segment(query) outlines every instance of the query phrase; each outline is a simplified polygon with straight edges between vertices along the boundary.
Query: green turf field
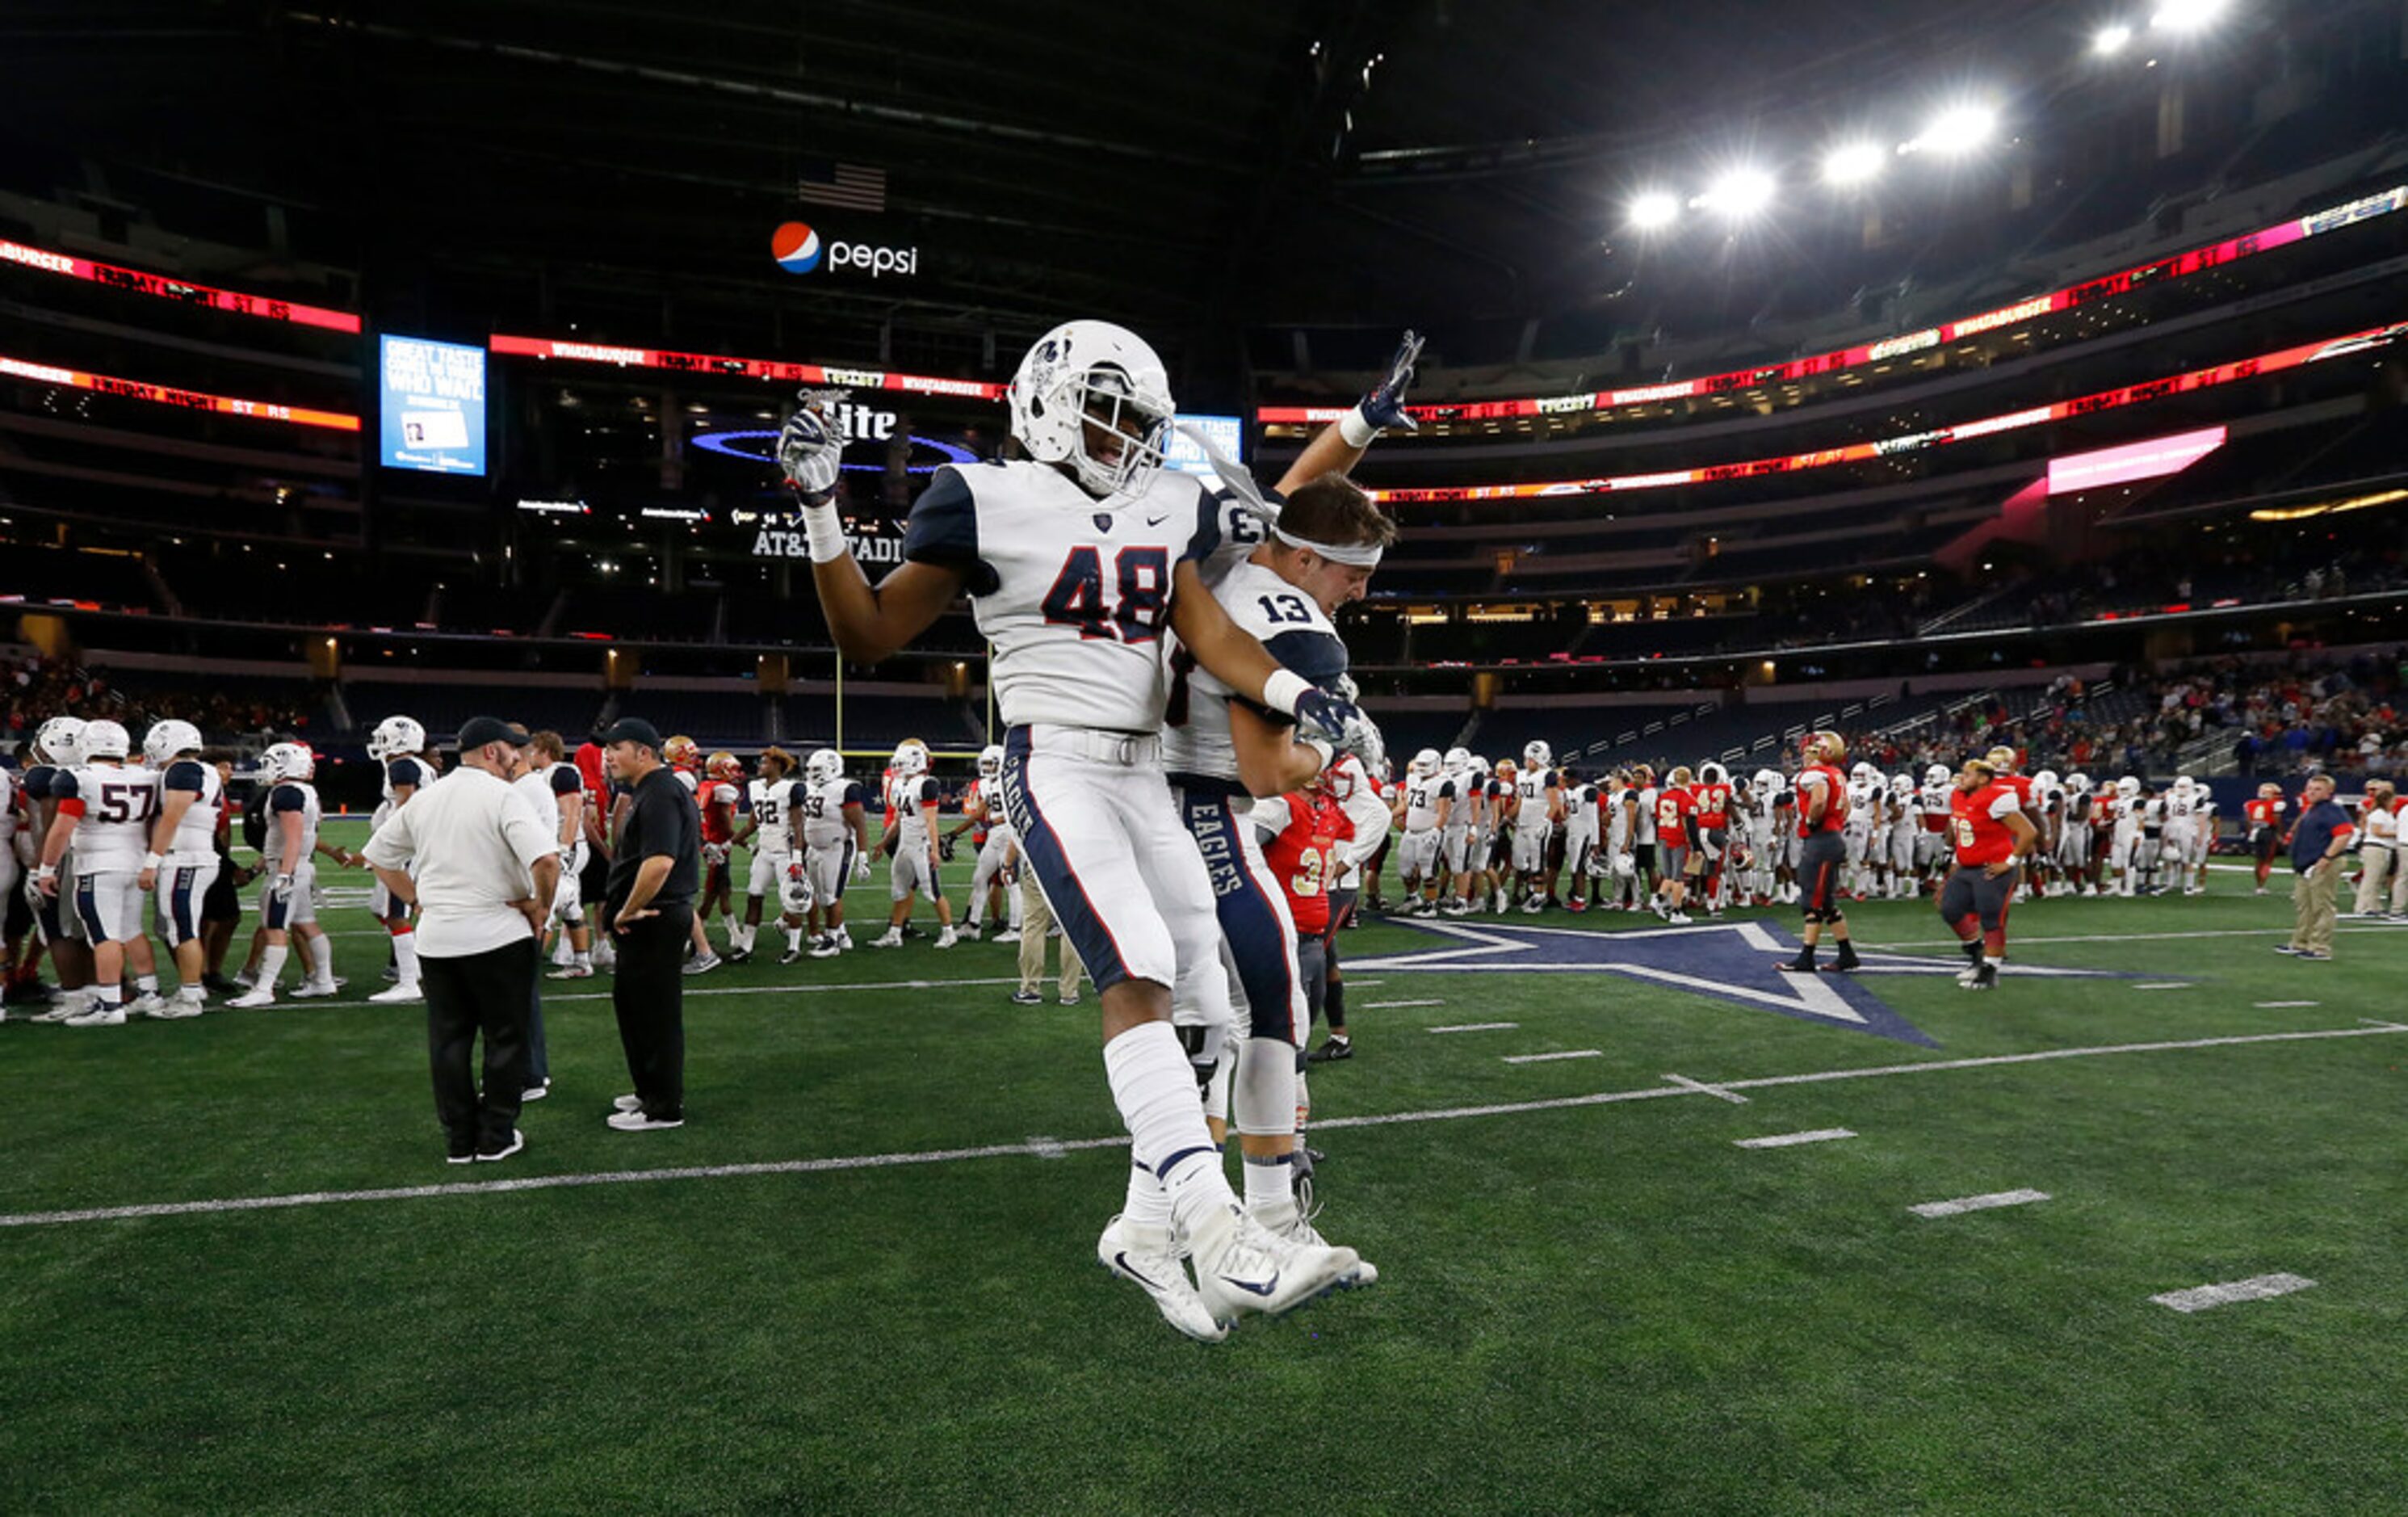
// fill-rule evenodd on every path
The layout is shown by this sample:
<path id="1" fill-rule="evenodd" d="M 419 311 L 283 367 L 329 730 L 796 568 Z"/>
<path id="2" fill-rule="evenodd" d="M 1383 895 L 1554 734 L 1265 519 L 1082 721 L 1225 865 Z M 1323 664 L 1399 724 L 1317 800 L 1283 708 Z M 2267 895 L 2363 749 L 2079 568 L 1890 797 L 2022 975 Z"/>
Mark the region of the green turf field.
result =
<path id="1" fill-rule="evenodd" d="M 1182 1339 L 1092 1259 L 1125 1167 L 1101 1073 L 1094 1007 L 1010 1006 L 1011 947 L 911 946 L 780 970 L 764 958 L 689 984 L 689 1125 L 672 1134 L 619 1134 L 601 1120 L 625 1079 L 601 978 L 547 1002 L 555 1094 L 526 1112 L 527 1151 L 501 1166 L 446 1167 L 431 1110 L 419 1009 L 314 1003 L 111 1030 L 0 1026 L 10 1107 L 0 1213 L 444 1186 L 443 1194 L 0 1227 L 0 1508 L 12 1512 L 948 1511 L 2395 1512 L 2408 1508 L 2405 1026 L 2408 929 L 2345 929 L 2329 964 L 2272 955 L 2289 908 L 2223 872 L 2207 899 L 2043 903 L 2015 908 L 2022 962 L 2146 977 L 2017 981 L 1976 997 L 1940 975 L 1878 975 L 1878 990 L 1937 1049 L 1789 1018 L 1617 974 L 1361 971 L 1349 996 L 1360 1056 L 1312 1076 L 1327 1234 L 1379 1263 L 1383 1281 L 1207 1347 Z M 2317 1032 L 2344 1033 L 1768 1084 L 1748 1081 L 2069 1050 Z M 2151 1295 L 2283 1271 L 2316 1282 L 2297 1293 L 2178 1314 Z M 1949 955 L 1928 906 L 1858 907 L 1860 940 Z M 329 913 L 351 998 L 377 988 L 383 950 L 363 909 Z M 1350 960 L 1447 949 L 1471 941 L 1376 923 L 1345 938 Z M 1926 1220 L 1913 1205 L 2029 1188 L 2047 1201 Z M 643 1172 L 867 1157 L 892 1163 L 643 1179 Z M 1835 1127 L 1853 1138 L 1760 1149 L 1734 1140 Z M 884 895 L 856 889 L 858 940 Z M 1486 1116 L 1352 1121 L 1498 1105 Z"/>

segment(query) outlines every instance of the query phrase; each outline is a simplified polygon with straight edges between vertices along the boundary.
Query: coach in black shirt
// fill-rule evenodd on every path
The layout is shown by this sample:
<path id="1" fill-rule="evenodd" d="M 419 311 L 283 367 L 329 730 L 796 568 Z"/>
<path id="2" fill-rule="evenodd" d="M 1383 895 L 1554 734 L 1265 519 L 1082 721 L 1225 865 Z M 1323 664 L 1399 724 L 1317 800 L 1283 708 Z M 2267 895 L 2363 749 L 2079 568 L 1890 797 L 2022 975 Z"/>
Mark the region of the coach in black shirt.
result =
<path id="1" fill-rule="evenodd" d="M 618 964 L 612 998 L 635 1093 L 620 1097 L 608 1123 L 620 1131 L 638 1132 L 675 1128 L 683 1122 L 682 952 L 688 941 L 699 875 L 700 821 L 695 799 L 661 761 L 662 738 L 651 723 L 626 717 L 602 734 L 610 777 L 628 787 L 630 798 L 608 875 L 603 922 L 617 946 Z"/>

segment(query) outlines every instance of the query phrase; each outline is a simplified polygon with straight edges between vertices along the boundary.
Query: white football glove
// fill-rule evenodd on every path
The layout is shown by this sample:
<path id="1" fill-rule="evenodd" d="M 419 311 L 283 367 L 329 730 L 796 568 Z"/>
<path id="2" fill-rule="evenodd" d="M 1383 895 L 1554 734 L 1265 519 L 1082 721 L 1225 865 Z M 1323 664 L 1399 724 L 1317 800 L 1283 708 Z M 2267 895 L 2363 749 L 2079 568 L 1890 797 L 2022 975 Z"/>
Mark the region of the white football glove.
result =
<path id="1" fill-rule="evenodd" d="M 807 389 L 799 392 L 801 406 L 785 423 L 779 436 L 777 459 L 789 483 L 813 504 L 831 497 L 839 475 L 844 440 L 839 427 L 829 418 L 828 410 L 849 393 L 840 389 Z"/>
<path id="2" fill-rule="evenodd" d="M 271 887 L 273 894 L 278 901 L 289 900 L 293 892 L 294 885 L 294 875 L 290 873 L 279 873 L 273 876 Z"/>
<path id="3" fill-rule="evenodd" d="M 704 844 L 701 850 L 702 856 L 706 861 L 714 865 L 726 863 L 729 856 L 729 848 L 726 844 Z"/>
<path id="4" fill-rule="evenodd" d="M 857 880 L 866 881 L 871 878 L 871 865 L 868 852 L 860 852 L 856 854 L 853 876 Z"/>

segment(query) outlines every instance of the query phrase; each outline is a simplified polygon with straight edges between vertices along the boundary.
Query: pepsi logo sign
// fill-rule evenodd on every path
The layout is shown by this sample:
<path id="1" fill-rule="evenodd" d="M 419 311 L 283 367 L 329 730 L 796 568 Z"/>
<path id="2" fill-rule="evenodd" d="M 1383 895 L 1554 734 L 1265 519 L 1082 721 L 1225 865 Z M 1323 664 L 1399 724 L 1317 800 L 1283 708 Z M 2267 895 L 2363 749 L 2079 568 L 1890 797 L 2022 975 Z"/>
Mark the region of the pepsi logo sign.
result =
<path id="1" fill-rule="evenodd" d="M 772 254 L 781 267 L 793 274 L 808 274 L 824 264 L 830 271 L 842 268 L 864 270 L 873 279 L 890 275 L 910 276 L 917 273 L 918 248 L 902 248 L 834 240 L 824 240 L 815 229 L 798 221 L 780 224 L 772 238 Z"/>

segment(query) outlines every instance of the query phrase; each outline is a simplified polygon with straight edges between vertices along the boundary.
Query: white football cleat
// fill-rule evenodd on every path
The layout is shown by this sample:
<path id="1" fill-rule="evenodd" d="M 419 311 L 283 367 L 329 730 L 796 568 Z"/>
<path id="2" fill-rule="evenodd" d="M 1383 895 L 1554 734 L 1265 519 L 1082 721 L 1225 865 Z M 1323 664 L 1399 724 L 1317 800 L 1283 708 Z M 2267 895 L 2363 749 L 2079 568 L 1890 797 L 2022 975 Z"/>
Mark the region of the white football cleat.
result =
<path id="1" fill-rule="evenodd" d="M 1018 929 L 1007 929 L 996 935 L 992 941 L 997 944 L 1018 944 L 1021 940 L 1021 934 Z"/>
<path id="2" fill-rule="evenodd" d="M 291 992 L 294 999 L 332 998 L 338 993 L 340 987 L 339 982 L 312 979 L 298 986 Z"/>
<path id="3" fill-rule="evenodd" d="M 890 928 L 886 932 L 871 941 L 869 946 L 877 948 L 893 948 L 902 946 L 904 940 L 899 929 Z"/>
<path id="4" fill-rule="evenodd" d="M 842 951 L 842 940 L 832 935 L 821 938 L 807 951 L 811 959 L 824 959 L 836 957 Z"/>
<path id="5" fill-rule="evenodd" d="M 1180 1257 L 1170 1229 L 1129 1223 L 1117 1214 L 1101 1233 L 1096 1245 L 1097 1261 L 1112 1275 L 1140 1286 L 1153 1299 L 1165 1320 L 1182 1334 L 1203 1342 L 1218 1342 L 1226 1336 L 1229 1329 L 1214 1316 L 1196 1290 Z"/>
<path id="6" fill-rule="evenodd" d="M 136 1016 L 153 1018 L 160 1017 L 168 1005 L 168 1002 L 153 991 L 140 993 L 125 1004 L 124 1009 L 129 1017 Z"/>
<path id="7" fill-rule="evenodd" d="M 721 967 L 724 960 L 714 952 L 710 955 L 688 960 L 681 967 L 681 974 L 691 976 L 708 974 Z"/>
<path id="8" fill-rule="evenodd" d="M 415 982 L 396 984 L 385 990 L 373 993 L 366 998 L 371 1004 L 396 1004 L 422 1001 L 424 997 L 421 986 Z"/>
<path id="9" fill-rule="evenodd" d="M 201 1000 L 179 996 L 172 999 L 161 998 L 159 1005 L 147 1013 L 155 1019 L 184 1019 L 202 1016 L 207 1008 Z"/>
<path id="10" fill-rule="evenodd" d="M 1216 1320 L 1230 1323 L 1245 1313 L 1282 1315 L 1330 1291 L 1359 1271 L 1361 1261 L 1353 1249 L 1295 1242 L 1275 1234 L 1234 1206 L 1225 1222 L 1192 1239 L 1198 1293 Z"/>
<path id="11" fill-rule="evenodd" d="M 1285 1203 L 1255 1208 L 1252 1214 L 1267 1230 L 1293 1244 L 1326 1249 L 1331 1247 L 1312 1224 L 1318 1208 L 1311 1207 L 1311 1179 L 1300 1180 L 1298 1193 Z M 1359 1260 L 1354 1272 L 1337 1282 L 1343 1287 L 1366 1287 L 1375 1284 L 1380 1277 L 1376 1264 Z"/>
<path id="12" fill-rule="evenodd" d="M 547 977 L 557 980 L 569 980 L 593 977 L 595 972 L 591 965 L 580 965 L 572 963 L 551 972 Z M 371 1000 L 378 999 L 372 996 Z"/>
<path id="13" fill-rule="evenodd" d="M 937 949 L 950 948 L 955 946 L 958 940 L 955 929 L 950 926 L 943 928 L 934 945 Z"/>
<path id="14" fill-rule="evenodd" d="M 126 1021 L 126 1009 L 121 1005 L 93 1003 L 84 1009 L 65 1019 L 62 1025 L 73 1028 L 123 1026 Z"/>
<path id="15" fill-rule="evenodd" d="M 244 994 L 228 1002 L 227 1005 L 232 1008 L 253 1009 L 268 1006 L 276 1004 L 272 988 L 263 985 L 257 985 Z"/>

